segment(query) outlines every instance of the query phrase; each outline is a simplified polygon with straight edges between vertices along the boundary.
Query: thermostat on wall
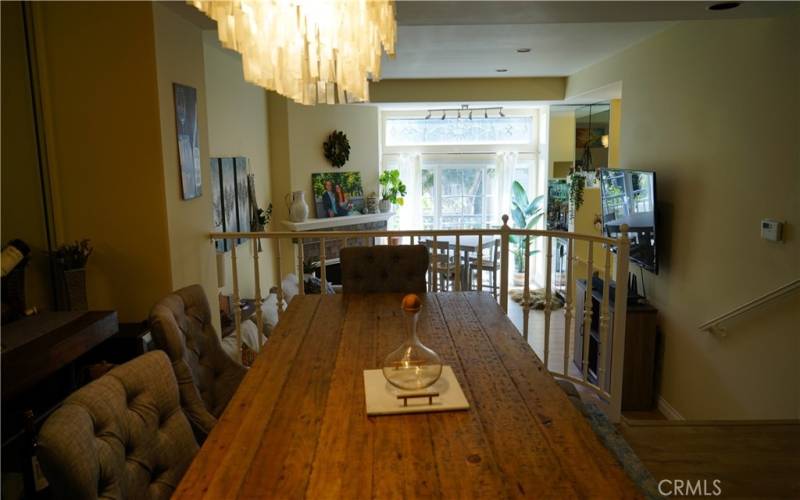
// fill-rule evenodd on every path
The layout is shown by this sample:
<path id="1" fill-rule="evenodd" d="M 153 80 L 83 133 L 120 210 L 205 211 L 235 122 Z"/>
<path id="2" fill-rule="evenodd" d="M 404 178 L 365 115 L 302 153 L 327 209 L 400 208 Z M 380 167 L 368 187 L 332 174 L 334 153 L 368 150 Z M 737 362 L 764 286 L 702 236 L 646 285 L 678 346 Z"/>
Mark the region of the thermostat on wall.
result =
<path id="1" fill-rule="evenodd" d="M 766 240 L 773 241 L 781 241 L 782 235 L 782 222 L 771 219 L 763 219 L 761 222 L 761 238 Z"/>

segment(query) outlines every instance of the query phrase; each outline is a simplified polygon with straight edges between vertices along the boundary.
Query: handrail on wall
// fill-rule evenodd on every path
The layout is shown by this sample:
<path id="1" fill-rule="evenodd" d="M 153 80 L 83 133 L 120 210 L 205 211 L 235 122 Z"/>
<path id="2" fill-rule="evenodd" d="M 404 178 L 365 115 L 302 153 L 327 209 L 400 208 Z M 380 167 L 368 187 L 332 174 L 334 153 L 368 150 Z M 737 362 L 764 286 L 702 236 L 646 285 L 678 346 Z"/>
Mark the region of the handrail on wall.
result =
<path id="1" fill-rule="evenodd" d="M 705 331 L 714 334 L 718 334 L 723 337 L 726 336 L 726 329 L 720 326 L 723 322 L 741 315 L 770 301 L 782 296 L 800 287 L 800 279 L 796 279 L 774 290 L 767 293 L 709 321 L 702 324 L 698 327 L 701 331 Z"/>

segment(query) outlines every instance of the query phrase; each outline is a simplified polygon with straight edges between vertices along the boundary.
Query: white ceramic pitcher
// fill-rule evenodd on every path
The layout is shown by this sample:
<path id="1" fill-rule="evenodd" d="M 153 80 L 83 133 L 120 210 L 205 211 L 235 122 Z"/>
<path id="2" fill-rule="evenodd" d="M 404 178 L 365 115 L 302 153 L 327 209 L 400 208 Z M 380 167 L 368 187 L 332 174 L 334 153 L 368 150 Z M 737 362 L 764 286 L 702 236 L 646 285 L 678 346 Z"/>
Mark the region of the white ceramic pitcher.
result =
<path id="1" fill-rule="evenodd" d="M 305 200 L 304 191 L 295 191 L 286 195 L 285 199 L 289 212 L 289 218 L 291 222 L 304 222 L 308 216 L 308 206 Z"/>

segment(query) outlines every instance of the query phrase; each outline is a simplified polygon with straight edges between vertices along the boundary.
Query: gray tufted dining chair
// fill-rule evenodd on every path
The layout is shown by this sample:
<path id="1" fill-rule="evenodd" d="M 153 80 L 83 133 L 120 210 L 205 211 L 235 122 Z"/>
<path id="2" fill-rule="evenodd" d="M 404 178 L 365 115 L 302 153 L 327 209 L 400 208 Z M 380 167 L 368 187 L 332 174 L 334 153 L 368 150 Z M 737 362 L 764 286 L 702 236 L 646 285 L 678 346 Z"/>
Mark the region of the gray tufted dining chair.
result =
<path id="1" fill-rule="evenodd" d="M 180 392 L 181 405 L 201 440 L 208 435 L 225 408 L 246 373 L 246 369 L 228 356 L 222 348 L 219 338 L 211 322 L 211 313 L 205 293 L 200 285 L 192 285 L 171 293 L 159 301 L 153 308 L 150 315 L 150 322 L 155 345 L 166 352 L 171 361 Z"/>
<path id="2" fill-rule="evenodd" d="M 428 251 L 423 245 L 401 245 L 399 246 L 349 247 L 341 250 L 340 255 L 343 293 L 374 293 L 387 292 L 424 293 L 427 287 L 426 282 L 426 275 L 428 268 Z"/>
<path id="3" fill-rule="evenodd" d="M 100 378 L 70 395 L 46 421 L 40 431 L 38 456 L 55 498 L 82 499 L 169 499 L 199 449 L 191 427 L 180 406 L 177 385 L 167 356 L 162 351 L 153 351 L 115 368 Z"/>

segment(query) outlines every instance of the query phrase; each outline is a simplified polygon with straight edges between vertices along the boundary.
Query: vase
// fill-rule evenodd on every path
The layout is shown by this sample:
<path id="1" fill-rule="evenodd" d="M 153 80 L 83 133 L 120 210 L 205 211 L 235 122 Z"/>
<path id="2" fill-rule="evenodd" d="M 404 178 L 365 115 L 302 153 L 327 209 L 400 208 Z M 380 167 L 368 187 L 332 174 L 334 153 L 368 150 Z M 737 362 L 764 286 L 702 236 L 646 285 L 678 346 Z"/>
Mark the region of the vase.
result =
<path id="1" fill-rule="evenodd" d="M 379 203 L 379 208 L 381 213 L 387 213 L 391 211 L 392 205 L 391 201 L 387 200 L 381 199 Z"/>
<path id="2" fill-rule="evenodd" d="M 63 287 L 65 303 L 64 304 L 67 310 L 74 311 L 81 311 L 88 310 L 88 304 L 86 288 L 86 277 L 85 268 L 80 269 L 66 270 L 62 272 L 63 280 Z"/>
<path id="3" fill-rule="evenodd" d="M 422 344 L 417 335 L 417 323 L 421 307 L 421 300 L 414 293 L 404 296 L 401 306 L 406 323 L 406 337 L 403 343 L 396 349 L 386 356 L 382 364 L 382 373 L 391 385 L 404 390 L 416 390 L 423 389 L 432 385 L 440 378 L 442 370 L 442 361 L 436 352 Z"/>
<path id="4" fill-rule="evenodd" d="M 289 218 L 291 222 L 305 222 L 308 216 L 308 206 L 304 197 L 305 191 L 295 191 L 286 195 L 285 199 L 289 213 Z"/>
<path id="5" fill-rule="evenodd" d="M 366 213 L 373 214 L 378 213 L 379 209 L 378 208 L 378 198 L 374 194 L 367 197 L 366 202 Z"/>

